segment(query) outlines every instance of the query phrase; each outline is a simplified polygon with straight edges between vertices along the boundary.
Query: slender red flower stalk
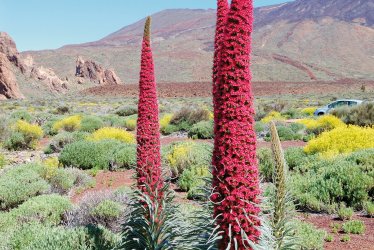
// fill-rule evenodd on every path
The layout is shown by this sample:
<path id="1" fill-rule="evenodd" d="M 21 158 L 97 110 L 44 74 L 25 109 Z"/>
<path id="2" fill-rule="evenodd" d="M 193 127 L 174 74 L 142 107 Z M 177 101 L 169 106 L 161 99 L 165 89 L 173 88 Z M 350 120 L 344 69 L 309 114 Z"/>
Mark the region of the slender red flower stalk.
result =
<path id="1" fill-rule="evenodd" d="M 224 35 L 224 41 L 221 50 L 219 69 L 219 75 L 215 99 L 218 103 L 215 107 L 216 120 L 215 149 L 213 156 L 214 167 L 213 172 L 213 183 L 214 193 L 211 198 L 215 202 L 214 213 L 218 219 L 217 223 L 223 232 L 223 238 L 220 243 L 220 249 L 225 249 L 230 244 L 229 249 L 235 249 L 235 245 L 240 249 L 250 249 L 247 238 L 242 236 L 246 234 L 250 241 L 257 242 L 260 235 L 258 227 L 260 223 L 258 217 L 259 211 L 259 177 L 256 156 L 256 135 L 254 129 L 254 110 L 250 68 L 251 35 L 253 27 L 253 0 L 232 0 L 230 10 L 228 14 Z"/>
<path id="2" fill-rule="evenodd" d="M 163 184 L 161 172 L 160 136 L 159 131 L 158 102 L 156 84 L 154 73 L 154 66 L 150 38 L 150 32 L 151 18 L 148 17 L 145 24 L 144 35 L 142 45 L 141 66 L 139 88 L 138 119 L 137 122 L 137 173 L 138 177 L 137 182 L 139 189 L 144 192 L 147 192 L 146 184 L 153 194 L 156 194 L 156 189 L 159 197 L 161 195 L 161 191 Z"/>

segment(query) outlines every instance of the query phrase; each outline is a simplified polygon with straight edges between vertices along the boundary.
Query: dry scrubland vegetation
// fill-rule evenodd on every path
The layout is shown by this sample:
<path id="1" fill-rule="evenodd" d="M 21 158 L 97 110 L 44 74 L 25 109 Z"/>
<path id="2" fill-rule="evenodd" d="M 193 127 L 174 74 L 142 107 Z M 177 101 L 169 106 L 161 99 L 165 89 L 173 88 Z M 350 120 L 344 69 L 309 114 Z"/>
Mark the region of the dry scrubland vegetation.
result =
<path id="1" fill-rule="evenodd" d="M 95 186 L 95 176 L 102 171 L 129 171 L 136 167 L 136 154 L 135 133 L 137 114 L 137 102 L 133 99 L 71 98 L 3 102 L 1 106 L 1 116 L 0 191 L 0 233 L 2 247 L 20 249 L 26 248 L 41 249 L 52 242 L 55 249 L 82 249 L 86 247 L 109 249 L 120 242 L 121 222 L 128 215 L 131 192 L 130 183 L 122 183 L 123 187 L 114 191 L 104 190 L 100 193 L 89 194 L 88 190 Z M 288 166 L 289 190 L 295 206 L 290 210 L 331 214 L 342 220 L 326 230 L 318 229 L 312 225 L 295 219 L 293 229 L 304 249 L 322 249 L 323 243 L 349 241 L 349 235 L 367 233 L 362 219 L 373 216 L 374 174 L 373 127 L 373 105 L 369 104 L 352 110 L 336 110 L 334 114 L 316 118 L 311 115 L 315 108 L 332 100 L 334 96 L 327 96 L 321 99 L 303 95 L 290 99 L 286 96 L 274 96 L 256 99 L 256 133 L 259 141 L 270 141 L 270 121 L 275 121 L 280 141 L 306 141 L 306 147 L 293 147 L 285 149 L 284 156 Z M 213 117 L 211 100 L 207 98 L 168 98 L 160 100 L 160 131 L 162 135 L 162 167 L 165 180 L 172 182 L 189 201 L 185 200 L 179 205 L 178 215 L 188 219 L 199 210 L 203 195 L 201 187 L 206 185 L 205 180 L 211 178 L 210 164 L 211 160 L 213 131 Z M 259 148 L 257 155 L 265 197 L 273 198 L 274 186 L 274 163 L 271 148 Z M 74 205 L 71 200 L 74 194 L 86 193 L 82 198 Z M 351 219 L 355 213 L 365 217 Z M 355 97 L 362 97 L 361 92 Z"/>
<path id="2" fill-rule="evenodd" d="M 339 109 L 326 116 L 313 117 L 314 109 L 335 98 L 331 96 L 317 96 L 301 93 L 292 97 L 285 95 L 263 96 L 252 103 L 248 58 L 250 49 L 249 38 L 252 28 L 252 17 L 247 14 L 253 10 L 250 1 L 232 0 L 230 11 L 226 1 L 219 1 L 213 80 L 213 100 L 206 98 L 165 98 L 158 100 L 154 78 L 152 52 L 150 46 L 149 17 L 146 22 L 142 48 L 139 99 L 72 97 L 3 102 L 1 106 L 0 197 L 0 249 L 264 249 L 323 249 L 324 244 L 338 250 L 350 245 L 351 237 L 360 248 L 370 248 L 373 244 L 367 236 L 373 233 L 374 196 L 374 104 L 370 102 L 348 109 Z M 336 220 L 327 228 L 318 228 L 313 213 Z M 124 175 L 135 174 L 136 183 L 126 180 L 119 186 L 114 177 L 118 172 Z M 369 99 L 373 93 L 363 88 L 358 93 L 350 91 L 349 96 Z M 295 141 L 305 146 L 283 148 L 281 143 Z M 263 147 L 256 151 L 256 143 L 269 142 L 270 147 Z M 110 178 L 104 187 L 103 173 Z M 177 198 L 173 189 L 178 191 Z"/>

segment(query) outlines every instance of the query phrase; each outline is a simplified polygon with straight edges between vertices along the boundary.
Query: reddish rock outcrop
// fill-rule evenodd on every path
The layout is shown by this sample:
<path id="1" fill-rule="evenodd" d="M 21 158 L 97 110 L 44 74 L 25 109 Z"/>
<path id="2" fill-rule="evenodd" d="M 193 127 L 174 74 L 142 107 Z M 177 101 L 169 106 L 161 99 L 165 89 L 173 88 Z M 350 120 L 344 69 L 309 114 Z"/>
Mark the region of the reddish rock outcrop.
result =
<path id="1" fill-rule="evenodd" d="M 67 82 L 64 81 L 59 78 L 52 69 L 48 68 L 45 68 L 42 66 L 38 67 L 32 67 L 30 74 L 30 77 L 34 79 L 38 80 L 44 83 L 48 87 L 50 91 L 60 93 L 64 93 L 67 88 Z"/>
<path id="2" fill-rule="evenodd" d="M 15 65 L 16 67 L 20 69 L 22 73 L 26 73 L 26 67 L 21 58 L 18 51 L 15 43 L 11 37 L 5 32 L 0 32 L 0 53 L 2 53 L 6 55 L 9 61 Z"/>
<path id="3" fill-rule="evenodd" d="M 14 75 L 12 71 L 12 67 L 11 63 L 5 54 L 0 52 L 0 100 L 11 99 L 19 99 L 24 98 L 20 91 Z"/>
<path id="4" fill-rule="evenodd" d="M 117 84 L 121 84 L 121 80 L 120 79 L 115 73 L 113 70 L 105 69 L 100 65 L 93 61 L 85 61 L 80 57 L 78 57 L 76 61 L 76 77 L 78 77 L 78 83 L 82 83 L 82 78 L 99 84 L 111 84 L 109 85 Z"/>

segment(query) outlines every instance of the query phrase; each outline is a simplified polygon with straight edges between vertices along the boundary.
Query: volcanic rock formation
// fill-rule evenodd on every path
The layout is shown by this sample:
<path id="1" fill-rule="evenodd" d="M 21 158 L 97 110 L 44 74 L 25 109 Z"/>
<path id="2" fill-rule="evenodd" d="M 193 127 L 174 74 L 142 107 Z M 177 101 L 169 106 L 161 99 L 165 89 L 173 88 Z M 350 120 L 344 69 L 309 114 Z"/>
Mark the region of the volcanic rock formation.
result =
<path id="1" fill-rule="evenodd" d="M 76 77 L 78 77 L 78 83 L 83 83 L 82 78 L 87 79 L 92 82 L 94 82 L 100 84 L 107 84 L 111 85 L 116 84 L 121 84 L 121 80 L 120 79 L 115 73 L 113 70 L 105 69 L 100 65 L 93 61 L 85 61 L 80 57 L 78 57 L 76 61 Z"/>
<path id="2" fill-rule="evenodd" d="M 12 71 L 12 66 L 6 55 L 4 53 L 0 53 L 0 100 L 13 99 L 17 99 L 24 98 L 20 91 L 14 75 Z"/>

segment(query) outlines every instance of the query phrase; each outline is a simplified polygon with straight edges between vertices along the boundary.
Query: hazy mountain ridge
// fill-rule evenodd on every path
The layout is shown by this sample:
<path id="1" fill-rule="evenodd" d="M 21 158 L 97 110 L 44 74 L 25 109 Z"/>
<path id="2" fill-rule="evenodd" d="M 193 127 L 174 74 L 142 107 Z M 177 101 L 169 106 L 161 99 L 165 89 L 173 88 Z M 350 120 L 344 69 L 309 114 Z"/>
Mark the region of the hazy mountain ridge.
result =
<path id="1" fill-rule="evenodd" d="M 374 38 L 374 0 L 300 0 L 292 2 L 255 9 L 255 30 L 253 36 L 253 53 L 252 68 L 255 81 L 293 81 L 332 80 L 344 78 L 369 79 L 374 79 L 374 49 L 372 45 Z M 158 80 L 162 82 L 181 82 L 210 81 L 211 73 L 215 18 L 215 10 L 200 10 L 179 9 L 162 11 L 153 15 L 152 35 L 157 75 Z M 140 51 L 140 43 L 143 31 L 144 19 L 125 27 L 95 42 L 76 45 L 69 45 L 57 50 L 47 51 L 27 52 L 23 54 L 32 54 L 36 61 L 53 68 L 61 75 L 71 76 L 74 72 L 75 58 L 80 55 L 98 62 L 107 67 L 114 68 L 121 79 L 128 83 L 136 83 L 138 78 Z"/>

